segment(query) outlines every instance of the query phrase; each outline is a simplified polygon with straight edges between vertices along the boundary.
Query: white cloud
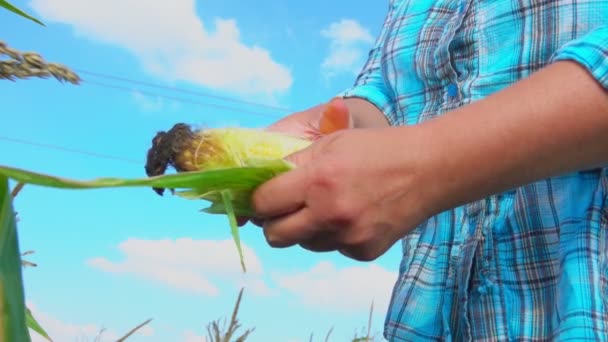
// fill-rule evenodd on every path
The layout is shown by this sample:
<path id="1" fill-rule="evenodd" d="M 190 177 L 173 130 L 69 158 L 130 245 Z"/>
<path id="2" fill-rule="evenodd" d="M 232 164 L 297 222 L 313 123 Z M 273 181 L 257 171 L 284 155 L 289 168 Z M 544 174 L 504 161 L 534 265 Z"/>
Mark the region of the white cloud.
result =
<path id="1" fill-rule="evenodd" d="M 309 270 L 289 275 L 276 276 L 276 280 L 279 285 L 299 297 L 302 303 L 322 308 L 328 310 L 348 311 L 359 310 L 368 310 L 373 300 L 375 308 L 383 308 L 387 306 L 397 274 L 386 270 L 375 264 L 367 264 L 363 266 L 356 266 L 339 269 L 329 262 L 321 262 Z"/>
<path id="2" fill-rule="evenodd" d="M 154 335 L 154 330 L 149 324 L 151 323 L 148 323 L 148 324 L 138 329 L 137 332 L 138 333 L 143 336 L 149 337 Z"/>
<path id="3" fill-rule="evenodd" d="M 71 25 L 78 36 L 119 46 L 128 50 L 142 62 L 145 69 L 152 74 L 170 81 L 186 81 L 218 90 L 235 92 L 245 95 L 272 95 L 287 91 L 293 82 L 290 70 L 275 61 L 268 50 L 241 42 L 239 29 L 234 19 L 215 19 L 212 29 L 196 15 L 195 0 L 175 0 L 171 1 L 159 0 L 108 0 L 104 1 L 82 0 L 31 0 L 30 5 L 48 22 L 53 21 Z"/>
<path id="4" fill-rule="evenodd" d="M 187 330 L 189 331 L 185 331 L 182 336 L 182 341 L 185 342 L 206 342 L 206 340 L 207 340 L 205 336 L 199 335 L 193 332 L 193 331 Z"/>
<path id="5" fill-rule="evenodd" d="M 143 93 L 137 90 L 132 90 L 132 98 L 135 103 L 139 108 L 141 112 L 146 114 L 155 113 L 161 113 L 165 114 L 168 112 L 174 112 L 180 109 L 181 105 L 177 100 L 162 97 L 158 95 L 154 96 L 150 94 Z"/>
<path id="6" fill-rule="evenodd" d="M 140 107 L 142 111 L 147 112 L 157 112 L 162 110 L 164 106 L 163 100 L 158 97 L 151 97 L 143 94 L 135 90 L 132 94 L 134 100 L 136 104 Z"/>
<path id="7" fill-rule="evenodd" d="M 322 63 L 322 71 L 326 77 L 332 77 L 340 73 L 358 73 L 363 64 L 374 39 L 368 30 L 363 27 L 357 21 L 349 19 L 345 19 L 333 23 L 321 31 L 321 35 L 329 40 L 329 54 Z"/>
<path id="8" fill-rule="evenodd" d="M 102 337 L 97 341 L 115 341 L 120 337 L 114 330 L 106 330 L 102 332 L 103 327 L 92 324 L 81 325 L 63 321 L 45 312 L 38 309 L 37 306 L 31 303 L 27 303 L 35 318 L 54 341 L 66 341 L 93 340 L 99 335 Z M 32 342 L 49 342 L 38 334 L 32 331 L 31 334 L 32 338 Z M 148 330 L 149 336 L 154 332 L 152 330 Z M 140 331 L 135 334 L 143 334 Z"/>
<path id="9" fill-rule="evenodd" d="M 132 238 L 122 242 L 118 248 L 124 255 L 124 259 L 118 262 L 114 262 L 102 257 L 88 260 L 88 264 L 105 272 L 131 274 L 158 282 L 175 289 L 204 295 L 215 296 L 219 295 L 219 289 L 212 280 L 227 280 L 232 282 L 237 286 L 244 286 L 253 293 L 259 295 L 269 295 L 271 291 L 260 277 L 263 272 L 260 260 L 250 247 L 242 245 L 247 274 L 243 274 L 241 268 L 237 250 L 232 239 L 222 241 L 194 240 L 190 238 L 183 238 L 175 240 L 145 240 Z"/>

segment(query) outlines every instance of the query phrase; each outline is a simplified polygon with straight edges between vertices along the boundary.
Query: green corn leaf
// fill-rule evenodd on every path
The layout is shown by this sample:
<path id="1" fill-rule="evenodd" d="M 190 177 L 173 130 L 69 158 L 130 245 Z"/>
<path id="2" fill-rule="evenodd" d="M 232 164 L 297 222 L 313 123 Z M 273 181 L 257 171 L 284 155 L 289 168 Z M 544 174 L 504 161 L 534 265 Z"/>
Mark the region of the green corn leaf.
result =
<path id="1" fill-rule="evenodd" d="M 5 0 L 0 0 L 0 6 L 25 18 L 35 22 L 43 26 L 46 26 L 41 21 L 33 17 L 19 9 L 7 1 Z"/>
<path id="2" fill-rule="evenodd" d="M 19 341 L 30 342 L 30 337 L 26 322 L 26 317 L 21 258 L 19 249 L 15 215 L 12 202 L 12 198 L 9 192 L 9 186 L 8 179 L 4 176 L 0 176 L 0 340 L 5 341 Z"/>
<path id="3" fill-rule="evenodd" d="M 250 204 L 251 195 L 256 187 L 274 177 L 293 168 L 293 164 L 283 160 L 260 161 L 254 162 L 250 166 L 162 175 L 154 177 L 140 178 L 98 178 L 84 181 L 58 177 L 16 168 L 0 165 L 0 175 L 22 183 L 54 188 L 74 190 L 108 188 L 131 187 L 182 189 L 175 192 L 179 197 L 192 200 L 207 200 L 211 205 L 201 211 L 206 213 L 227 215 L 231 228 L 232 235 L 238 249 L 243 270 L 245 269 L 236 220 L 236 216 L 253 216 L 253 211 Z"/>
<path id="4" fill-rule="evenodd" d="M 42 336 L 47 340 L 51 342 L 52 342 L 52 340 L 45 330 L 44 330 L 34 317 L 30 309 L 26 307 L 26 322 L 28 327 L 36 332 Z"/>

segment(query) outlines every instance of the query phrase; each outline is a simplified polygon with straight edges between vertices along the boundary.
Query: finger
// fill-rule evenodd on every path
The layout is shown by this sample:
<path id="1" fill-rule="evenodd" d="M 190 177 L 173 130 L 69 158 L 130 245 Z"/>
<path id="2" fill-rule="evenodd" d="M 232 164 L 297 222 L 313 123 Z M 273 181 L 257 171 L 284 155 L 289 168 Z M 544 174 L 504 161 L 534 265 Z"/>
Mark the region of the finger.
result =
<path id="1" fill-rule="evenodd" d="M 300 246 L 303 248 L 313 252 L 328 252 L 336 250 L 340 247 L 336 240 L 335 234 L 327 233 L 321 233 L 308 240 L 300 243 Z"/>
<path id="2" fill-rule="evenodd" d="M 237 217 L 237 226 L 241 227 L 245 225 L 249 222 L 259 227 L 263 227 L 264 221 L 264 220 L 252 217 Z"/>
<path id="3" fill-rule="evenodd" d="M 383 254 L 383 252 L 373 248 L 372 246 L 357 246 L 355 247 L 351 247 L 339 249 L 339 253 L 351 259 L 362 262 L 369 262 L 373 261 L 379 257 Z"/>
<path id="4" fill-rule="evenodd" d="M 351 116 L 347 107 L 343 99 L 339 98 L 334 98 L 329 102 L 324 110 L 320 120 L 319 127 L 320 133 L 326 135 L 340 130 L 349 128 L 353 126 Z"/>
<path id="5" fill-rule="evenodd" d="M 339 249 L 338 252 L 343 255 L 347 257 L 348 258 L 356 260 L 352 255 L 347 249 Z"/>
<path id="6" fill-rule="evenodd" d="M 255 218 L 252 218 L 251 221 L 251 223 L 259 227 L 263 227 L 264 223 L 264 220 Z"/>
<path id="7" fill-rule="evenodd" d="M 237 224 L 237 226 L 240 227 L 244 226 L 249 220 L 247 217 L 238 217 L 236 218 Z"/>
<path id="8" fill-rule="evenodd" d="M 265 182 L 256 189 L 252 196 L 252 206 L 254 211 L 259 219 L 281 216 L 295 211 L 304 206 L 304 202 L 308 185 L 307 167 L 295 169 L 277 176 Z"/>
<path id="9" fill-rule="evenodd" d="M 263 229 L 265 237 L 270 246 L 277 248 L 283 248 L 292 246 L 311 239 L 315 234 L 317 230 L 311 211 L 306 207 L 292 214 L 279 217 L 265 221 Z"/>

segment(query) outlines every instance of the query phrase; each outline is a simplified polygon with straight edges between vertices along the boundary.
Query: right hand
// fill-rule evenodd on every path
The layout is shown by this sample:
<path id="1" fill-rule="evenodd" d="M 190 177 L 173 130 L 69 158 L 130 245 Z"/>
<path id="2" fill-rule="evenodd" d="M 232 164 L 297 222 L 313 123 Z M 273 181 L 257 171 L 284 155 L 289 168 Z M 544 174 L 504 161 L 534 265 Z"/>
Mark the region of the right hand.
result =
<path id="1" fill-rule="evenodd" d="M 334 98 L 326 104 L 321 104 L 303 111 L 294 113 L 282 119 L 267 127 L 266 130 L 287 134 L 314 141 L 324 136 L 339 130 L 354 128 L 353 118 L 342 98 Z M 261 222 L 259 222 L 254 218 L 238 217 L 237 222 L 238 226 L 243 226 L 249 221 L 256 225 L 261 226 Z"/>

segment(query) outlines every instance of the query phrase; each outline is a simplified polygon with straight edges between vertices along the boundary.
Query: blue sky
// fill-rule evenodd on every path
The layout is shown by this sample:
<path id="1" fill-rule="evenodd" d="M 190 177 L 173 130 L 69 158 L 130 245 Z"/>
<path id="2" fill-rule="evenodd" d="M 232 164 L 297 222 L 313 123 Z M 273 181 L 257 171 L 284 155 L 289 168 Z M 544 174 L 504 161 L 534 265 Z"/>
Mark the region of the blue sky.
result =
<path id="1" fill-rule="evenodd" d="M 384 2 L 354 1 L 278 1 L 110 0 L 34 0 L 13 2 L 47 23 L 46 29 L 4 11 L 0 13 L 1 39 L 16 50 L 40 52 L 46 60 L 65 64 L 79 72 L 84 81 L 79 87 L 50 80 L 0 81 L 4 122 L 0 129 L 0 163 L 80 180 L 103 176 L 142 177 L 145 153 L 156 130 L 166 130 L 179 121 L 203 127 L 237 126 L 262 127 L 285 115 L 286 111 L 100 78 L 84 72 L 99 73 L 201 93 L 295 110 L 316 105 L 351 85 L 382 23 L 387 6 Z M 197 211 L 205 205 L 169 196 L 157 197 L 150 189 L 121 189 L 70 191 L 26 186 L 15 202 L 20 218 L 20 248 L 37 252 L 28 258 L 40 266 L 24 270 L 27 301 L 56 341 L 93 341 L 98 330 L 106 327 L 106 342 L 147 318 L 155 320 L 131 341 L 203 341 L 208 321 L 229 316 L 241 285 L 246 285 L 240 315 L 243 326 L 257 328 L 248 341 L 307 341 L 312 332 L 318 342 L 333 326 L 332 341 L 345 341 L 366 325 L 369 306 L 375 300 L 374 331 L 379 333 L 399 263 L 400 245 L 373 263 L 359 263 L 335 253 L 312 253 L 299 248 L 271 249 L 258 228 L 248 225 L 241 230 L 249 273 L 243 277 L 225 217 L 205 215 Z M 63 151 L 41 145 L 58 146 L 92 152 L 98 156 Z M 212 107 L 214 103 L 231 108 Z"/>

